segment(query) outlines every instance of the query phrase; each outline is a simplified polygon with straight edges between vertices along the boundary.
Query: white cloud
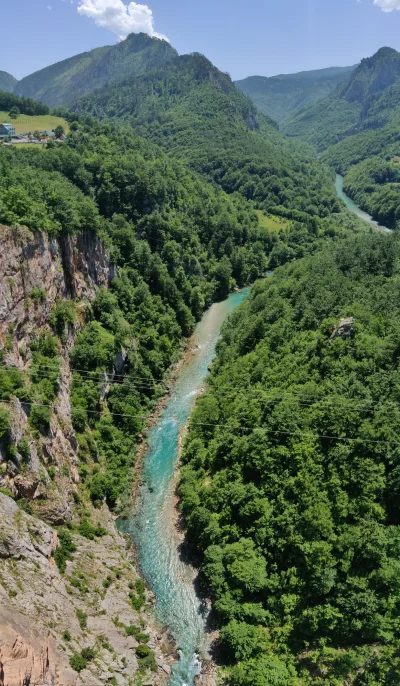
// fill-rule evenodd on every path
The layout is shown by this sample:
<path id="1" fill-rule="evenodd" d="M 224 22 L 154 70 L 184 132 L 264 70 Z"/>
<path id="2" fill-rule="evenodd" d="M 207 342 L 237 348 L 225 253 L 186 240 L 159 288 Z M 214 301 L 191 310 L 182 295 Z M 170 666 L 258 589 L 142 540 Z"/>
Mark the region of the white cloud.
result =
<path id="1" fill-rule="evenodd" d="M 155 32 L 154 27 L 154 22 L 152 10 L 146 5 L 139 4 L 135 2 L 130 2 L 128 6 L 121 0 L 79 0 L 78 11 L 80 14 L 88 17 L 94 20 L 97 26 L 108 29 L 117 35 L 121 40 L 127 37 L 131 33 L 138 33 L 143 32 L 151 36 L 168 40 L 164 35 Z"/>
<path id="2" fill-rule="evenodd" d="M 391 12 L 394 10 L 400 10 L 400 0 L 374 0 L 374 4 L 381 8 L 383 12 Z"/>

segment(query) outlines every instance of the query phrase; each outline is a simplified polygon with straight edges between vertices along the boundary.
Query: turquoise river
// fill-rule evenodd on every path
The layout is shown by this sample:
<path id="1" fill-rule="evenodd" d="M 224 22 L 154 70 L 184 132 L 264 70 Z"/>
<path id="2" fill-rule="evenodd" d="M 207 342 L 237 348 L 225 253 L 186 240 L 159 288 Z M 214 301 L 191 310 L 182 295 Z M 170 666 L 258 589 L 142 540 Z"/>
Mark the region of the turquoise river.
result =
<path id="1" fill-rule="evenodd" d="M 355 204 L 353 200 L 346 195 L 343 190 L 343 185 L 344 179 L 342 175 L 336 174 L 336 191 L 337 195 L 340 199 L 344 201 L 348 209 L 372 226 L 375 229 L 385 233 L 392 233 L 391 229 L 381 226 L 368 214 Z"/>
<path id="2" fill-rule="evenodd" d="M 214 358 L 216 346 L 224 320 L 242 301 L 249 292 L 246 288 L 243 292 L 233 294 L 223 302 L 215 304 L 210 308 L 196 328 L 193 338 L 193 346 L 197 351 L 180 370 L 167 403 L 155 426 L 149 432 L 148 441 L 149 447 L 144 460 L 143 481 L 135 514 L 123 524 L 123 529 L 131 535 L 136 546 L 140 568 L 156 597 L 156 612 L 160 621 L 168 626 L 176 641 L 181 657 L 180 661 L 173 666 L 173 672 L 168 686 L 192 686 L 195 676 L 199 674 L 201 666 L 199 655 L 207 649 L 204 612 L 194 586 L 195 574 L 193 569 L 182 560 L 180 553 L 180 538 L 175 525 L 175 478 L 180 436 L 190 416 L 197 395 L 207 375 L 208 368 Z"/>
<path id="3" fill-rule="evenodd" d="M 123 523 L 123 529 L 131 535 L 136 545 L 141 571 L 156 597 L 156 611 L 159 621 L 168 626 L 177 644 L 182 659 L 174 665 L 168 686 L 192 686 L 201 668 L 200 655 L 207 652 L 207 639 L 205 631 L 205 612 L 195 590 L 195 570 L 182 559 L 180 552 L 181 538 L 176 528 L 175 479 L 181 433 L 188 421 L 198 393 L 203 384 L 214 355 L 222 324 L 230 313 L 241 303 L 248 293 L 249 288 L 241 292 L 233 294 L 223 302 L 215 304 L 208 310 L 196 328 L 193 338 L 193 346 L 196 352 L 179 371 L 168 401 L 157 422 L 148 435 L 148 449 L 144 461 L 142 477 L 143 481 L 135 513 Z M 377 229 L 389 232 L 385 227 L 380 227 L 343 192 L 343 177 L 336 175 L 336 192 L 351 211 Z"/>

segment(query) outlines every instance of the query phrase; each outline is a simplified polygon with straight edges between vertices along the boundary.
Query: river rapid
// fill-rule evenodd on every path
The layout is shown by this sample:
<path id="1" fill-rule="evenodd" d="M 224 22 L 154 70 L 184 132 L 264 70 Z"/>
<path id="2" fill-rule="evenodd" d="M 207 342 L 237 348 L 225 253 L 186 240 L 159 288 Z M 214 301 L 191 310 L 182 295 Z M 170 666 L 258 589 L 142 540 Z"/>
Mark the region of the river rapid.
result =
<path id="1" fill-rule="evenodd" d="M 365 212 L 358 206 L 345 194 L 343 190 L 343 186 L 344 178 L 340 174 L 336 174 L 336 184 L 335 182 L 337 196 L 344 201 L 348 209 L 372 226 L 375 229 L 385 233 L 392 233 L 392 230 L 386 227 L 380 226 L 369 214 Z"/>
<path id="2" fill-rule="evenodd" d="M 193 409 L 196 397 L 207 375 L 209 366 L 213 359 L 222 324 L 228 316 L 247 296 L 249 289 L 245 289 L 241 292 L 233 294 L 223 302 L 215 304 L 208 310 L 196 328 L 192 344 L 197 351 L 180 370 L 167 403 L 155 426 L 150 430 L 148 438 L 148 450 L 144 459 L 142 476 L 143 482 L 135 512 L 123 523 L 122 528 L 132 536 L 137 550 L 140 569 L 156 597 L 156 613 L 159 621 L 168 626 L 177 644 L 181 658 L 175 666 L 168 686 L 192 686 L 201 668 L 200 655 L 207 652 L 207 639 L 205 631 L 205 610 L 195 592 L 195 570 L 183 560 L 180 554 L 181 538 L 176 528 L 175 505 L 176 466 L 178 458 L 180 437 Z"/>

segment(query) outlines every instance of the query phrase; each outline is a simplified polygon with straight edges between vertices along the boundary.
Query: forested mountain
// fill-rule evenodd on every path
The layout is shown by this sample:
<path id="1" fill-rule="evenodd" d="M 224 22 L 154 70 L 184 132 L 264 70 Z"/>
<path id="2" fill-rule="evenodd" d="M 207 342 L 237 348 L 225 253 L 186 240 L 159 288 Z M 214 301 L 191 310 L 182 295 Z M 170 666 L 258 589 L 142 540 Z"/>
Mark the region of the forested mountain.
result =
<path id="1" fill-rule="evenodd" d="M 314 145 L 320 151 L 345 138 L 361 131 L 383 127 L 389 122 L 400 102 L 400 54 L 391 48 L 381 48 L 372 58 L 363 59 L 352 75 L 329 96 L 307 109 L 285 125 L 284 130 L 287 135 L 300 138 Z"/>
<path id="2" fill-rule="evenodd" d="M 398 608 L 400 600 L 399 377 L 400 306 L 397 240 L 372 233 L 366 236 L 345 240 L 308 259 L 278 269 L 271 279 L 256 284 L 249 299 L 225 326 L 206 394 L 198 400 L 184 448 L 180 491 L 188 543 L 201 568 L 201 580 L 206 594 L 213 599 L 216 621 L 220 624 L 219 658 L 226 666 L 226 682 L 234 686 L 338 685 L 377 686 L 398 682 L 400 671 L 398 644 Z"/>
<path id="3" fill-rule="evenodd" d="M 100 88 L 110 82 L 115 82 L 132 75 L 141 73 L 164 65 L 177 55 L 176 50 L 166 41 L 151 37 L 143 33 L 129 35 L 125 40 L 115 45 L 98 48 L 86 53 L 80 54 L 45 68 L 26 77 L 19 82 L 15 89 L 16 93 L 45 103 L 53 107 L 71 104 L 84 95 Z"/>
<path id="4" fill-rule="evenodd" d="M 31 78 L 32 92 L 49 101 L 71 102 L 95 84 L 103 87 L 77 100 L 73 112 L 64 112 L 71 130 L 65 142 L 30 147 L 0 146 L 0 230 L 2 241 L 0 353 L 0 513 L 9 528 L 0 541 L 0 553 L 9 576 L 0 582 L 11 627 L 18 607 L 20 626 L 37 621 L 58 657 L 54 676 L 63 660 L 74 673 L 51 679 L 72 685 L 92 662 L 81 683 L 155 682 L 157 669 L 172 669 L 155 654 L 157 634 L 145 633 L 147 615 L 145 584 L 135 576 L 111 519 L 131 500 L 133 471 L 146 424 L 168 387 L 171 365 L 179 360 L 183 343 L 208 305 L 276 268 L 274 279 L 257 282 L 248 301 L 226 326 L 207 393 L 199 399 L 184 449 L 180 491 L 188 541 L 199 562 L 203 587 L 213 602 L 220 633 L 219 654 L 231 686 L 386 685 L 399 679 L 398 620 L 400 599 L 398 437 L 399 284 L 397 239 L 373 234 L 343 211 L 334 193 L 333 174 L 305 143 L 285 139 L 271 120 L 201 54 L 178 56 L 167 43 L 139 36 L 47 69 Z M 68 619 L 53 610 L 57 603 L 45 595 L 56 588 L 70 612 Z M 47 109 L 46 105 L 1 93 L 10 105 Z M 34 605 L 37 615 L 25 617 L 22 612 Z M 96 555 L 104 536 L 101 565 Z"/>
<path id="5" fill-rule="evenodd" d="M 235 82 L 236 86 L 244 93 L 251 98 L 254 103 L 262 112 L 282 125 L 300 113 L 304 109 L 328 96 L 335 88 L 352 74 L 356 67 L 335 67 L 310 71 L 305 71 L 293 74 L 283 74 L 271 77 L 253 76 Z"/>
<path id="6" fill-rule="evenodd" d="M 274 122 L 257 111 L 253 103 L 236 88 L 227 74 L 223 74 L 202 55 L 194 54 L 177 57 L 164 69 L 141 75 L 114 86 L 109 86 L 81 100 L 74 109 L 87 112 L 99 118 L 130 123 L 138 133 L 163 147 L 172 155 L 181 159 L 209 179 L 215 181 L 228 193 L 240 192 L 246 199 L 255 201 L 258 208 L 311 224 L 317 216 L 325 217 L 332 211 L 339 211 L 339 206 L 332 187 L 332 179 L 307 147 L 289 142 L 278 131 Z"/>
<path id="7" fill-rule="evenodd" d="M 17 83 L 17 79 L 16 79 L 11 75 L 6 72 L 2 71 L 0 71 L 0 89 L 1 91 L 12 92 Z"/>

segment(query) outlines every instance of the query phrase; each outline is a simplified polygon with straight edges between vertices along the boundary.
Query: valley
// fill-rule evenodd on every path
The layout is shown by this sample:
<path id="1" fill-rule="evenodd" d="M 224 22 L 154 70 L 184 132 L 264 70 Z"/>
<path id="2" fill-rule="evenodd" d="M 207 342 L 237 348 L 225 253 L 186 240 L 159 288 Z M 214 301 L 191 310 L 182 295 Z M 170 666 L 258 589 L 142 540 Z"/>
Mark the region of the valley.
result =
<path id="1" fill-rule="evenodd" d="M 165 38 L 133 32 L 117 43 L 76 55 L 17 81 L 0 77 L 0 115 L 18 130 L 64 127 L 62 145 L 49 140 L 39 149 L 0 142 L 0 686 L 386 686 L 400 681 L 398 611 L 400 606 L 399 413 L 399 259 L 400 57 L 394 49 L 383 48 L 354 67 L 331 68 L 274 77 L 252 77 L 236 82 L 201 53 L 179 54 Z"/>
<path id="2" fill-rule="evenodd" d="M 336 189 L 338 197 L 345 202 L 347 208 L 351 211 L 357 216 L 369 224 L 374 228 L 380 231 L 387 233 L 391 233 L 391 229 L 385 227 L 381 227 L 377 222 L 372 219 L 372 217 L 362 210 L 344 193 L 343 188 L 343 183 L 344 179 L 340 174 L 336 174 Z"/>

